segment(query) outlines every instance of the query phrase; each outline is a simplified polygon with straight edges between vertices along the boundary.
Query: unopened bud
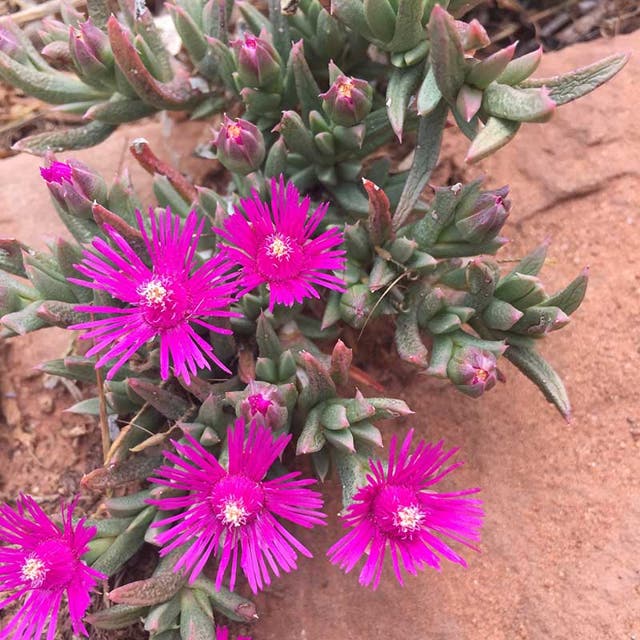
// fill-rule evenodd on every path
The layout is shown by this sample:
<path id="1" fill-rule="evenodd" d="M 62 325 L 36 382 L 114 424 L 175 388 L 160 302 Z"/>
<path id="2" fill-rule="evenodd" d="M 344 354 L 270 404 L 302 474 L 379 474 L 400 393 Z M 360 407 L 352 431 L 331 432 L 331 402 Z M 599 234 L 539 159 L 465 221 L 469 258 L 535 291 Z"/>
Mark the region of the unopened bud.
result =
<path id="1" fill-rule="evenodd" d="M 458 222 L 456 226 L 465 240 L 473 242 L 484 242 L 496 237 L 502 228 L 508 216 L 508 210 L 501 204 L 495 204 L 474 213 L 468 217 Z"/>
<path id="2" fill-rule="evenodd" d="M 447 375 L 457 388 L 465 394 L 475 398 L 481 396 L 484 392 L 494 387 L 497 380 L 496 358 L 492 353 L 475 347 L 463 347 L 456 350 L 449 361 L 447 368 Z"/>
<path id="3" fill-rule="evenodd" d="M 94 25 L 90 18 L 78 25 L 83 39 L 98 60 L 106 66 L 110 66 L 113 61 L 113 56 L 108 37 L 105 32 Z"/>
<path id="4" fill-rule="evenodd" d="M 41 176 L 46 182 L 51 194 L 57 202 L 66 212 L 77 217 L 92 219 L 92 205 L 94 201 L 106 201 L 107 192 L 106 185 L 101 177 L 87 166 L 74 159 L 65 162 L 60 162 L 53 160 L 48 166 L 40 168 Z"/>
<path id="5" fill-rule="evenodd" d="M 243 38 L 235 40 L 231 44 L 235 51 L 239 79 L 243 85 L 255 88 L 263 88 L 272 85 L 280 77 L 282 62 L 280 56 L 271 43 L 267 40 L 265 30 L 258 37 L 245 33 Z"/>
<path id="6" fill-rule="evenodd" d="M 372 104 L 373 91 L 369 83 L 364 80 L 343 75 L 339 75 L 327 91 L 319 96 L 323 99 L 323 109 L 335 124 L 347 127 L 357 125 L 369 114 Z"/>
<path id="7" fill-rule="evenodd" d="M 477 199 L 471 211 L 465 217 L 457 219 L 456 226 L 462 237 L 467 241 L 479 243 L 488 241 L 496 237 L 502 228 L 509 214 L 511 203 L 507 198 L 509 191 L 508 185 L 499 189 L 482 192 Z"/>
<path id="8" fill-rule="evenodd" d="M 112 56 L 105 65 L 100 58 L 102 53 L 94 46 L 98 39 L 94 32 L 95 28 L 90 22 L 88 26 L 85 22 L 79 28 L 69 27 L 69 50 L 71 57 L 79 75 L 86 83 L 97 86 L 101 86 L 101 81 L 107 80 L 111 80 L 111 71 L 109 66 L 113 60 Z M 107 44 L 107 51 L 111 53 Z"/>
<path id="9" fill-rule="evenodd" d="M 215 134 L 213 143 L 217 148 L 217 156 L 221 163 L 230 171 L 244 175 L 248 174 L 259 168 L 265 157 L 265 145 L 263 135 L 255 125 L 245 120 L 238 118 L 234 121 L 225 115 L 222 126 Z"/>
<path id="10" fill-rule="evenodd" d="M 244 417 L 247 422 L 255 421 L 274 430 L 284 427 L 287 421 L 288 413 L 285 400 L 279 387 L 266 382 L 252 380 L 242 392 L 228 392 L 226 396 L 227 400 L 235 404 L 236 416 Z"/>

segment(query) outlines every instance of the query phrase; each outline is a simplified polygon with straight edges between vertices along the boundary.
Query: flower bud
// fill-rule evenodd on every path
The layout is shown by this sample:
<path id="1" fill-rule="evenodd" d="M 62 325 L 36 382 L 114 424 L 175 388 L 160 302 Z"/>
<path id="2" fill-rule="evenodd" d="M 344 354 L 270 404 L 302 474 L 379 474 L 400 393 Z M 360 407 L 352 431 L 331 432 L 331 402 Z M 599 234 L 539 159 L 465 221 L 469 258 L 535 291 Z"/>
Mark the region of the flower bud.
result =
<path id="1" fill-rule="evenodd" d="M 327 92 L 319 95 L 323 100 L 323 109 L 335 124 L 347 127 L 359 124 L 369 114 L 372 104 L 373 91 L 369 83 L 364 80 L 343 75 L 339 75 L 332 84 Z"/>
<path id="2" fill-rule="evenodd" d="M 93 219 L 92 212 L 92 205 L 94 201 L 101 202 L 106 200 L 107 192 L 106 186 L 102 178 L 88 167 L 74 158 L 66 162 L 60 162 L 53 160 L 48 166 L 40 168 L 41 176 L 45 181 L 52 196 L 64 211 L 74 216 L 87 219 Z"/>
<path id="3" fill-rule="evenodd" d="M 511 203 L 507 198 L 509 191 L 508 185 L 499 189 L 482 192 L 476 201 L 470 213 L 456 221 L 456 228 L 464 239 L 470 242 L 479 243 L 488 241 L 496 237 L 502 228 L 509 214 Z"/>
<path id="4" fill-rule="evenodd" d="M 88 84 L 101 87 L 103 82 L 110 82 L 112 75 L 113 56 L 106 35 L 92 24 L 90 20 L 79 24 L 79 28 L 69 27 L 69 49 L 72 59 L 80 77 Z"/>
<path id="5" fill-rule="evenodd" d="M 237 417 L 244 417 L 247 423 L 254 421 L 275 430 L 283 428 L 286 424 L 288 416 L 288 412 L 285 399 L 281 390 L 278 386 L 264 382 L 251 380 L 242 392 L 230 392 L 226 393 L 226 399 L 234 404 Z"/>
<path id="6" fill-rule="evenodd" d="M 214 135 L 213 143 L 217 148 L 217 156 L 221 163 L 230 171 L 244 175 L 248 174 L 258 169 L 264 160 L 266 151 L 263 135 L 255 125 L 245 120 L 238 118 L 234 121 L 225 115 L 222 126 Z"/>
<path id="7" fill-rule="evenodd" d="M 82 38 L 97 59 L 108 68 L 113 64 L 113 55 L 108 37 L 105 32 L 94 25 L 90 18 L 79 25 Z"/>
<path id="8" fill-rule="evenodd" d="M 481 396 L 484 392 L 494 387 L 497 379 L 496 357 L 490 352 L 474 347 L 462 347 L 455 350 L 447 365 L 447 375 L 457 388 L 465 394 L 475 398 Z"/>
<path id="9" fill-rule="evenodd" d="M 273 46 L 266 38 L 266 32 L 263 30 L 258 38 L 246 32 L 243 38 L 235 40 L 231 44 L 235 51 L 239 79 L 243 85 L 255 88 L 263 88 L 273 84 L 276 80 L 280 78 L 282 63 L 280 56 Z"/>

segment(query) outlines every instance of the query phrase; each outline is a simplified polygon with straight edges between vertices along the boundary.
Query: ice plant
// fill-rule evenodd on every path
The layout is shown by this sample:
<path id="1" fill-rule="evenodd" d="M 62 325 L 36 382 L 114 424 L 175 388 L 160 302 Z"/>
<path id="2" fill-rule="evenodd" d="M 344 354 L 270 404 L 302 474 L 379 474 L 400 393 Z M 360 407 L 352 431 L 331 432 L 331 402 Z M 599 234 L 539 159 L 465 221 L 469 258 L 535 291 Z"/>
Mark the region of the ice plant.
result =
<path id="1" fill-rule="evenodd" d="M 402 568 L 414 575 L 427 565 L 440 570 L 440 559 L 438 554 L 455 563 L 466 566 L 466 561 L 439 537 L 445 537 L 474 549 L 472 543 L 478 541 L 483 514 L 480 500 L 464 497 L 479 492 L 478 488 L 446 493 L 436 493 L 433 488 L 447 475 L 463 463 L 459 462 L 445 466 L 458 449 L 444 450 L 443 443 L 430 444 L 420 441 L 413 454 L 408 453 L 414 431 L 410 430 L 398 451 L 396 435 L 391 440 L 388 466 L 386 470 L 381 460 L 370 460 L 372 474 L 367 476 L 367 484 L 358 490 L 344 517 L 344 525 L 353 528 L 327 551 L 331 561 L 347 572 L 351 571 L 364 554 L 368 555 L 359 577 L 359 583 L 378 588 L 387 546 L 390 550 L 394 572 L 399 582 L 403 584 Z"/>
<path id="2" fill-rule="evenodd" d="M 278 521 L 278 517 L 308 528 L 324 523 L 325 515 L 319 511 L 322 506 L 321 494 L 307 488 L 315 479 L 297 479 L 300 473 L 294 472 L 264 481 L 267 471 L 284 450 L 291 439 L 291 435 L 282 435 L 274 439 L 271 430 L 252 422 L 245 443 L 245 422 L 240 418 L 227 431 L 228 469 L 224 468 L 213 455 L 187 434 L 185 443 L 172 441 L 178 454 L 165 450 L 165 458 L 172 464 L 161 467 L 149 481 L 190 493 L 183 496 L 149 500 L 163 510 L 181 509 L 180 513 L 156 522 L 157 527 L 172 526 L 157 536 L 163 556 L 180 547 L 191 544 L 174 567 L 176 571 L 184 567 L 189 573 L 190 583 L 194 582 L 211 556 L 218 557 L 216 588 L 220 589 L 226 570 L 230 569 L 230 590 L 235 586 L 238 562 L 254 593 L 271 583 L 269 568 L 278 577 L 280 569 L 286 572 L 296 569 L 297 552 L 311 558 L 311 553 Z"/>
<path id="3" fill-rule="evenodd" d="M 292 305 L 310 297 L 320 298 L 316 286 L 321 286 L 338 291 L 344 291 L 344 280 L 331 272 L 341 270 L 345 263 L 345 251 L 337 248 L 342 242 L 342 233 L 339 228 L 332 227 L 316 237 L 312 237 L 327 211 L 328 203 L 323 203 L 309 216 L 310 200 L 308 196 L 301 200 L 299 192 L 292 182 L 286 183 L 281 175 L 279 180 L 271 179 L 271 200 L 269 204 L 262 201 L 255 191 L 252 198 L 241 200 L 241 205 L 226 221 L 223 229 L 216 230 L 227 241 L 226 254 L 232 262 L 242 266 L 241 285 L 243 294 L 262 284 L 267 284 L 270 292 L 269 310 L 273 310 L 275 304 Z"/>
<path id="4" fill-rule="evenodd" d="M 4 627 L 0 632 L 0 640 L 36 640 L 46 635 L 47 640 L 53 640 L 56 635 L 57 622 L 63 598 L 67 597 L 69 614 L 74 633 L 89 635 L 82 620 L 90 603 L 90 594 L 98 580 L 106 578 L 103 574 L 87 566 L 82 560 L 82 555 L 87 552 L 89 541 L 95 536 L 95 528 L 84 527 L 84 518 L 73 524 L 72 519 L 73 503 L 62 507 L 62 528 L 58 527 L 30 496 L 21 495 L 17 500 L 15 510 L 4 503 L 0 509 L 0 592 L 13 592 L 0 603 L 0 608 L 21 600 L 21 606 L 13 617 L 4 621 Z"/>
<path id="5" fill-rule="evenodd" d="M 561 378 L 536 348 L 548 334 L 566 325 L 586 294 L 588 272 L 549 294 L 539 276 L 546 258 L 546 242 L 509 267 L 500 256 L 510 206 L 508 186 L 486 191 L 480 180 L 450 185 L 447 176 L 431 175 L 440 160 L 444 128 L 455 125 L 470 142 L 466 161 L 476 163 L 614 76 L 629 57 L 621 53 L 551 78 L 535 77 L 542 49 L 517 57 L 515 44 L 485 52 L 491 40 L 478 21 L 463 16 L 479 0 L 358 0 L 270 2 L 173 0 L 167 4 L 177 41 L 166 44 L 145 2 L 119 2 L 116 14 L 108 0 L 87 1 L 88 17 L 63 4 L 60 20 L 46 19 L 39 34 L 44 47 L 40 52 L 18 26 L 4 19 L 0 28 L 0 79 L 64 110 L 86 109 L 81 126 L 44 132 L 19 140 L 13 148 L 46 156 L 42 176 L 68 233 L 41 252 L 14 238 L 0 237 L 0 340 L 52 325 L 85 329 L 91 349 L 42 364 L 47 374 L 87 382 L 96 363 L 112 378 L 73 411 L 108 408 L 109 418 L 128 425 L 109 446 L 109 464 L 86 475 L 83 485 L 104 493 L 107 517 L 91 547 L 92 567 L 115 576 L 128 563 L 134 580 L 111 593 L 118 605 L 91 615 L 91 625 L 110 630 L 141 619 L 152 636 L 216 637 L 217 612 L 251 624 L 257 617 L 256 605 L 226 588 L 242 570 L 255 592 L 309 552 L 284 528 L 285 520 L 308 527 L 323 522 L 320 497 L 296 473 L 273 479 L 283 466 L 276 460 L 292 437 L 291 454 L 308 456 L 317 478 L 339 477 L 349 532 L 329 551 L 332 561 L 349 571 L 367 554 L 360 582 L 376 587 L 389 548 L 397 578 L 445 559 L 464 564 L 448 541 L 470 545 L 478 539 L 482 512 L 473 490 L 438 494 L 436 484 L 454 468 L 442 444 L 421 444 L 410 454 L 410 439 L 393 441 L 390 466 L 375 457 L 383 439 L 376 422 L 413 413 L 403 400 L 354 393 L 352 383 L 379 386 L 352 358 L 357 332 L 376 336 L 381 316 L 394 335 L 391 353 L 427 375 L 449 380 L 460 392 L 477 398 L 504 380 L 498 364 L 505 357 L 534 382 L 566 418 L 572 409 Z M 167 109 L 211 120 L 216 158 L 227 169 L 198 186 L 137 139 L 129 146 L 134 158 L 154 177 L 154 191 L 160 213 L 133 217 L 141 202 L 125 169 L 108 185 L 96 171 L 72 158 L 57 163 L 49 149 L 71 150 L 100 144 L 120 125 Z M 135 576 L 134 554 L 153 556 L 159 540 L 164 557 L 151 577 Z M 161 464 L 150 451 L 178 428 L 184 435 Z M 154 487 L 125 485 L 138 493 L 108 496 L 110 486 L 151 476 Z M 198 217 L 215 221 L 217 235 L 203 232 Z M 218 572 L 215 584 L 203 570 L 209 559 Z M 26 576 L 38 577 L 38 563 L 25 565 Z M 196 155 L 212 157 L 205 144 Z M 366 487 L 362 471 L 372 466 Z"/>
<path id="6" fill-rule="evenodd" d="M 188 380 L 201 368 L 211 368 L 207 358 L 224 370 L 229 370 L 217 357 L 210 343 L 197 332 L 194 326 L 222 334 L 230 334 L 230 330 L 211 323 L 212 317 L 229 317 L 235 315 L 227 309 L 234 297 L 236 284 L 227 262 L 218 255 L 208 260 L 192 272 L 196 259 L 195 252 L 205 222 L 192 211 L 182 226 L 179 218 L 167 209 L 157 215 L 150 210 L 151 238 L 147 232 L 140 211 L 135 214 L 151 263 L 150 268 L 116 230 L 105 224 L 105 231 L 120 252 L 98 237 L 93 242 L 94 251 L 84 251 L 84 260 L 75 268 L 91 280 L 72 279 L 77 284 L 105 292 L 125 303 L 126 307 L 93 305 L 76 306 L 76 311 L 106 316 L 73 325 L 69 328 L 88 330 L 81 338 L 95 340 L 94 346 L 87 352 L 88 356 L 103 352 L 95 367 L 100 367 L 117 358 L 108 371 L 107 379 L 111 379 L 117 371 L 143 345 L 157 337 L 160 345 L 160 371 L 162 379 L 168 379 L 171 363 L 176 375 Z"/>

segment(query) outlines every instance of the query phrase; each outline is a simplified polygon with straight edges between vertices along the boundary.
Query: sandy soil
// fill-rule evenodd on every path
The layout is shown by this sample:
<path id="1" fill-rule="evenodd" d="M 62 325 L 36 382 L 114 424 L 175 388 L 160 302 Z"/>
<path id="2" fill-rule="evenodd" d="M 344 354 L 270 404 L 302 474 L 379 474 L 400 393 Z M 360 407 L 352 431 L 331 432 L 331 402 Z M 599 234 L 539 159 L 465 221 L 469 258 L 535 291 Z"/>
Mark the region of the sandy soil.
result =
<path id="1" fill-rule="evenodd" d="M 276 582 L 271 590 L 257 599 L 261 620 L 251 631 L 255 640 L 476 639 L 631 640 L 640 638 L 640 407 L 636 379 L 640 358 L 640 304 L 640 193 L 639 136 L 635 109 L 640 95 L 640 32 L 617 39 L 580 45 L 545 57 L 540 76 L 562 71 L 619 50 L 636 51 L 626 70 L 606 87 L 577 103 L 563 107 L 549 126 L 526 125 L 515 141 L 481 166 L 491 185 L 511 183 L 514 207 L 507 234 L 515 238 L 503 257 L 517 257 L 551 234 L 553 242 L 545 275 L 552 288 L 561 286 L 587 264 L 592 271 L 588 298 L 570 326 L 546 342 L 543 350 L 565 378 L 574 406 L 573 422 L 565 424 L 534 387 L 506 363 L 508 381 L 477 402 L 401 366 L 391 375 L 383 371 L 384 352 L 377 353 L 370 371 L 382 378 L 390 394 L 405 398 L 417 413 L 411 420 L 387 426 L 385 438 L 412 425 L 426 439 L 441 439 L 460 447 L 467 464 L 452 480 L 454 487 L 481 486 L 487 512 L 481 554 L 467 553 L 469 570 L 447 565 L 441 573 L 425 572 L 401 589 L 387 570 L 382 587 L 376 593 L 359 588 L 356 575 L 344 576 L 321 556 L 339 533 L 337 486 L 327 483 L 329 526 L 321 535 L 299 534 L 319 557 L 302 561 L 299 571 Z M 75 491 L 78 475 L 96 463 L 96 432 L 60 413 L 70 398 L 43 389 L 43 381 L 29 369 L 43 357 L 57 357 L 68 345 L 68 336 L 49 329 L 50 340 L 36 349 L 32 338 L 12 342 L 4 351 L 2 411 L 9 425 L 1 430 L 0 466 L 4 496 L 12 496 L 17 488 L 47 496 Z M 2 232 L 28 239 L 56 231 L 42 185 L 34 179 L 38 160 L 22 155 L 2 162 L 0 185 Z M 124 144 L 120 136 L 83 155 L 107 173 L 112 172 Z M 122 132 L 160 140 L 158 126 L 153 124 Z M 59 478 L 57 462 L 67 462 L 76 457 L 67 487 Z M 449 138 L 446 151 L 462 158 L 459 138 Z M 478 173 L 450 160 L 444 165 L 469 177 Z"/>

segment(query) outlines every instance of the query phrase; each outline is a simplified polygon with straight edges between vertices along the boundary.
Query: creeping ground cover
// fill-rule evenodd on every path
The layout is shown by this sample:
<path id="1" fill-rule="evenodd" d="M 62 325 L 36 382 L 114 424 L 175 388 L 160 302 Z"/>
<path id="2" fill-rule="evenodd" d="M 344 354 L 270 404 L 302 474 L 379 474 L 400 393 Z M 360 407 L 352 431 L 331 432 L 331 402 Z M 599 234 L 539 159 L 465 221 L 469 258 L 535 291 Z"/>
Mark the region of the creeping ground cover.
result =
<path id="1" fill-rule="evenodd" d="M 397 355 L 421 373 L 447 379 L 462 393 L 478 398 L 501 381 L 500 358 L 511 360 L 566 417 L 571 408 L 561 378 L 537 350 L 538 341 L 566 325 L 586 294 L 586 270 L 558 292 L 549 292 L 538 276 L 546 255 L 544 243 L 506 270 L 495 257 L 507 240 L 501 233 L 512 206 L 508 187 L 488 190 L 478 181 L 448 185 L 430 184 L 445 126 L 457 126 L 469 139 L 466 162 L 477 162 L 509 142 L 522 126 L 539 126 L 564 104 L 584 95 L 617 73 L 627 60 L 622 53 L 558 77 L 535 78 L 541 50 L 517 57 L 514 45 L 485 57 L 488 36 L 479 22 L 462 20 L 470 2 L 336 0 L 329 11 L 313 0 L 286 7 L 272 2 L 264 13 L 248 2 L 188 1 L 167 5 L 183 48 L 171 55 L 148 9 L 123 1 L 118 7 L 92 0 L 86 17 L 64 4 L 61 21 L 45 20 L 39 49 L 12 23 L 0 24 L 0 75 L 27 93 L 85 117 L 88 124 L 22 139 L 17 148 L 43 156 L 41 176 L 73 241 L 59 238 L 46 253 L 33 250 L 19 238 L 0 238 L 0 331 L 3 339 L 55 325 L 77 332 L 74 354 L 42 364 L 45 372 L 81 383 L 88 394 L 72 411 L 96 416 L 103 439 L 104 464 L 83 478 L 83 489 L 103 495 L 105 517 L 79 513 L 73 500 L 50 517 L 26 494 L 0 510 L 0 586 L 6 611 L 0 638 L 52 638 L 64 623 L 78 634 L 123 628 L 141 621 L 151 638 L 227 638 L 229 620 L 254 624 L 258 612 L 247 595 L 264 590 L 312 553 L 298 538 L 302 526 L 325 542 L 326 557 L 312 559 L 357 573 L 363 587 L 378 588 L 385 564 L 408 590 L 414 574 L 449 562 L 466 567 L 480 541 L 483 513 L 480 489 L 455 482 L 461 456 L 449 443 L 419 440 L 411 428 L 401 437 L 384 438 L 377 422 L 402 417 L 422 421 L 401 399 L 364 396 L 367 375 L 352 364 L 351 340 L 392 327 Z M 227 169 L 225 185 L 196 186 L 158 157 L 143 138 L 132 141 L 130 152 L 154 177 L 155 203 L 141 202 L 124 172 L 109 184 L 90 167 L 72 158 L 61 162 L 54 153 L 98 144 L 120 125 L 162 110 L 185 111 L 211 129 L 210 143 L 197 151 L 204 163 L 216 160 Z M 325 541 L 322 484 L 329 475 L 339 478 L 343 496 L 343 536 Z M 133 581 L 123 582 L 124 569 L 141 550 L 153 561 Z M 113 605 L 102 609 L 91 596 L 104 590 Z M 409 155 L 410 163 L 401 169 L 397 159 Z"/>

